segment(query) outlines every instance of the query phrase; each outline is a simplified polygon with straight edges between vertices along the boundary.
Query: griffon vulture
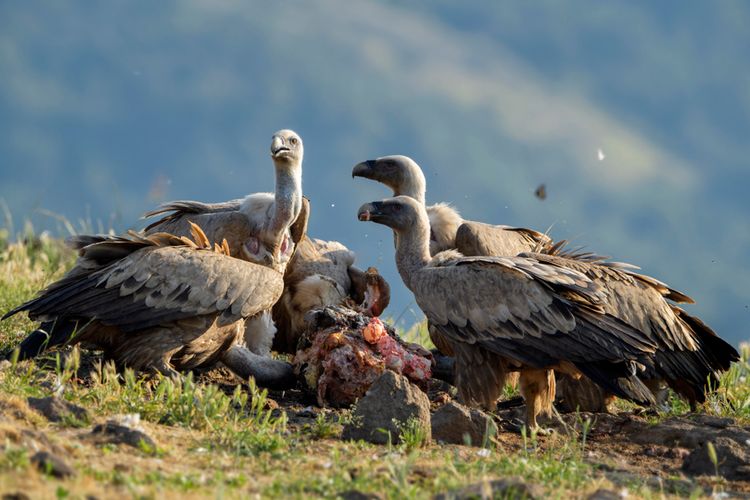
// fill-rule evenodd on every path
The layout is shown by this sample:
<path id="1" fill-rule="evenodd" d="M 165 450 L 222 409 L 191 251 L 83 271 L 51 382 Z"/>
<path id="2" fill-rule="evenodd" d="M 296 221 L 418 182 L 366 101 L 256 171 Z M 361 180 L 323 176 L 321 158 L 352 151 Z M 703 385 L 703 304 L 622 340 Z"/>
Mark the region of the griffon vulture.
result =
<path id="1" fill-rule="evenodd" d="M 692 299 L 651 277 L 634 273 L 631 266 L 608 262 L 604 258 L 588 253 L 562 251 L 564 241 L 554 245 L 549 238 L 532 230 L 493 226 L 477 222 L 465 222 L 455 231 L 455 247 L 465 256 L 511 256 L 526 252 L 536 252 L 549 255 L 533 257 L 546 261 L 554 260 L 556 265 L 568 267 L 584 274 L 598 285 L 605 296 L 603 305 L 605 311 L 644 333 L 654 340 L 658 348 L 654 361 L 656 367 L 641 375 L 651 388 L 656 389 L 662 379 L 693 405 L 704 400 L 706 386 L 716 387 L 718 372 L 728 369 L 730 363 L 739 358 L 736 350 L 719 338 L 703 323 L 667 301 L 693 303 Z M 361 163 L 354 167 L 353 174 L 377 180 L 391 187 L 395 193 L 402 193 L 423 203 L 425 190 L 424 176 L 417 164 L 407 157 L 394 156 Z M 443 229 L 436 231 L 433 226 L 441 219 L 431 218 L 431 239 L 445 240 L 446 227 L 456 227 L 443 224 Z M 567 403 L 573 407 L 586 401 L 577 397 L 572 389 L 566 394 Z M 447 349 L 439 333 L 431 334 L 434 342 L 444 353 Z M 587 384 L 584 379 L 577 384 Z"/>
<path id="2" fill-rule="evenodd" d="M 430 257 L 430 225 L 424 205 L 413 198 L 401 196 L 363 205 L 358 212 L 359 220 L 376 222 L 392 228 L 396 236 L 396 261 L 401 277 L 434 328 L 447 339 L 456 355 L 456 384 L 463 400 L 494 409 L 508 371 L 520 370 L 520 391 L 527 404 L 526 422 L 529 428 L 537 428 L 537 414 L 550 411 L 555 392 L 554 369 L 576 374 L 582 373 L 616 394 L 642 404 L 653 403 L 653 395 L 634 374 L 653 354 L 656 345 L 647 335 L 606 313 L 602 305 L 604 294 L 598 286 L 582 273 L 553 262 L 542 262 L 531 257 L 465 257 L 455 251 L 446 251 Z"/>
<path id="3" fill-rule="evenodd" d="M 499 225 L 491 225 L 462 219 L 457 210 L 445 202 L 426 206 L 430 227 L 430 253 L 434 255 L 444 250 L 455 249 L 465 255 L 515 255 L 522 252 L 535 250 L 548 245 L 551 241 L 546 235 L 530 229 Z M 410 158 L 402 155 L 393 155 L 365 161 L 354 166 L 352 173 L 352 177 L 361 177 L 377 181 L 391 188 L 394 196 L 410 196 L 424 205 L 426 196 L 426 182 L 423 172 L 417 163 Z M 444 337 L 428 324 L 428 329 L 432 342 L 442 354 L 452 356 L 453 352 Z M 485 247 L 490 247 L 493 251 L 486 251 Z"/>
<path id="4" fill-rule="evenodd" d="M 354 266 L 355 254 L 339 242 L 321 240 L 307 237 L 299 245 L 287 268 L 284 278 L 285 286 L 281 299 L 273 308 L 273 317 L 277 330 L 274 340 L 274 349 L 281 352 L 296 353 L 298 341 L 306 326 L 305 315 L 310 310 L 330 305 L 339 305 L 350 300 L 357 306 L 361 306 L 368 313 L 377 317 L 387 307 L 390 297 L 389 286 L 373 267 L 364 273 Z"/>
<path id="5" fill-rule="evenodd" d="M 438 203 L 426 206 L 430 227 L 430 250 L 432 255 L 445 250 L 456 249 L 464 255 L 512 255 L 541 248 L 551 243 L 550 238 L 534 230 L 501 225 L 495 225 L 463 220 L 456 209 L 445 203 Z M 353 167 L 352 177 L 362 177 L 377 181 L 391 188 L 394 196 L 404 195 L 415 199 L 425 205 L 426 182 L 423 172 L 417 163 L 408 157 L 400 155 L 392 155 L 362 162 Z"/>
<path id="6" fill-rule="evenodd" d="M 280 130 L 273 135 L 270 150 L 275 169 L 276 184 L 274 193 L 254 193 L 242 199 L 210 204 L 194 201 L 177 201 L 168 203 L 146 214 L 145 217 L 168 214 L 146 227 L 146 234 L 166 232 L 185 237 L 190 231 L 190 222 L 198 224 L 211 242 L 227 241 L 233 256 L 265 265 L 272 265 L 283 274 L 294 251 L 304 239 L 309 215 L 309 203 L 302 195 L 302 165 L 304 150 L 302 141 L 298 134 L 290 130 Z M 256 354 L 265 355 L 270 352 L 276 330 L 269 310 L 250 320 L 246 328 L 245 341 L 248 348 Z"/>
<path id="7" fill-rule="evenodd" d="M 31 333 L 19 346 L 19 359 L 31 358 L 52 346 L 81 343 L 95 346 L 121 366 L 176 376 L 178 372 L 210 365 L 222 359 L 231 369 L 237 365 L 232 361 L 244 333 L 246 321 L 271 308 L 281 295 L 283 287 L 283 275 L 272 266 L 266 266 L 231 257 L 226 241 L 212 246 L 198 226 L 193 226 L 193 240 L 161 232 L 145 236 L 132 232 L 126 237 L 100 236 L 78 236 L 69 241 L 79 252 L 77 263 L 63 278 L 47 287 L 35 298 L 8 312 L 2 319 L 26 310 L 30 318 L 41 322 L 40 328 Z M 240 366 L 237 374 L 244 378 L 250 375 L 259 377 L 258 383 L 263 384 L 268 366 Z M 278 373 L 271 373 L 270 380 L 278 382 Z"/>

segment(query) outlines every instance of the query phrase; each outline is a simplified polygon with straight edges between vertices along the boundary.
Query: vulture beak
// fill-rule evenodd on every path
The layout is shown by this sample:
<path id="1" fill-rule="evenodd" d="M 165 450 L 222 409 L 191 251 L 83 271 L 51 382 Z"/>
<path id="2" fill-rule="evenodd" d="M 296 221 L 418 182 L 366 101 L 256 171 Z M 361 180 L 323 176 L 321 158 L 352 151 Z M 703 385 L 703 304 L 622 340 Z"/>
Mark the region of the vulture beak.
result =
<path id="1" fill-rule="evenodd" d="M 274 158 L 279 158 L 289 156 L 291 152 L 290 148 L 286 146 L 283 137 L 278 136 L 274 136 L 272 141 L 271 148 L 271 156 Z"/>
<path id="2" fill-rule="evenodd" d="M 361 221 L 367 221 L 378 222 L 383 220 L 387 216 L 383 210 L 383 202 L 371 202 L 363 205 L 359 208 L 358 215 L 358 219 Z"/>
<path id="3" fill-rule="evenodd" d="M 375 171 L 376 160 L 369 160 L 356 164 L 352 171 L 352 177 L 361 177 L 370 179 L 374 179 L 375 174 L 376 170 Z"/>

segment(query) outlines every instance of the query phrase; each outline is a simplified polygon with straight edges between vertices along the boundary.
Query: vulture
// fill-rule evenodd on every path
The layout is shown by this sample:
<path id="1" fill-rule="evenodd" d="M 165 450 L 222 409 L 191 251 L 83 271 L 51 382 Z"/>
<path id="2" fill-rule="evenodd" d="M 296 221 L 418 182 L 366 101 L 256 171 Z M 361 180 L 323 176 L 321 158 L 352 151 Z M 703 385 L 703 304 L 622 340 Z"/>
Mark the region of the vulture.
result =
<path id="1" fill-rule="evenodd" d="M 495 225 L 463 220 L 456 209 L 445 203 L 437 203 L 426 207 L 430 225 L 430 253 L 434 255 L 444 250 L 455 249 L 465 255 L 515 255 L 522 252 L 536 250 L 547 246 L 552 243 L 548 236 L 531 229 L 500 225 Z M 423 172 L 417 163 L 408 157 L 400 155 L 392 155 L 362 162 L 353 167 L 352 177 L 362 177 L 381 182 L 393 190 L 393 196 L 408 196 L 425 205 L 426 182 Z M 487 253 L 480 253 L 483 249 L 492 249 Z"/>
<path id="2" fill-rule="evenodd" d="M 299 135 L 289 130 L 281 130 L 272 137 L 271 153 L 276 169 L 276 193 L 254 193 L 243 199 L 211 204 L 194 201 L 173 201 L 147 213 L 145 217 L 163 216 L 146 227 L 146 233 L 165 231 L 179 235 L 189 235 L 189 221 L 195 222 L 203 228 L 210 241 L 219 242 L 226 238 L 231 249 L 252 261 L 286 263 L 283 295 L 271 311 L 251 320 L 246 329 L 246 344 L 251 351 L 265 356 L 272 348 L 281 352 L 296 353 L 297 342 L 305 327 L 305 314 L 313 308 L 339 304 L 349 297 L 359 305 L 364 301 L 367 288 L 365 274 L 354 266 L 354 253 L 338 242 L 305 237 L 310 208 L 308 200 L 301 196 L 301 167 L 303 156 L 303 144 Z M 268 228 L 273 229 L 290 223 L 288 239 L 281 243 L 281 260 L 272 256 L 273 242 L 267 241 Z M 378 300 L 365 306 L 376 314 L 387 306 L 389 296 L 386 282 L 381 278 L 369 288 L 379 289 Z"/>
<path id="3" fill-rule="evenodd" d="M 180 371 L 190 370 L 223 361 L 231 368 L 237 366 L 236 359 L 247 360 L 239 346 L 248 320 L 271 308 L 283 291 L 283 275 L 273 266 L 267 266 L 232 257 L 227 242 L 212 245 L 197 225 L 192 225 L 192 239 L 164 233 L 145 235 L 132 232 L 125 236 L 77 236 L 68 241 L 80 254 L 75 266 L 62 278 L 39 293 L 37 297 L 8 312 L 2 320 L 25 310 L 31 319 L 42 322 L 19 346 L 19 359 L 32 358 L 52 346 L 81 343 L 103 350 L 105 356 L 121 366 L 178 377 Z M 267 366 L 239 366 L 238 376 L 259 376 L 258 384 L 263 384 Z M 270 379 L 277 380 L 278 373 L 270 373 Z"/>
<path id="4" fill-rule="evenodd" d="M 338 241 L 327 241 L 306 237 L 299 245 L 286 270 L 284 278 L 285 287 L 281 298 L 273 309 L 273 317 L 277 330 L 273 346 L 276 351 L 288 353 L 296 353 L 299 340 L 306 327 L 306 313 L 314 309 L 351 302 L 354 307 L 361 306 L 364 312 L 372 316 L 379 316 L 388 305 L 390 297 L 390 290 L 388 284 L 377 272 L 376 268 L 370 268 L 364 273 L 354 265 L 355 254 Z"/>
<path id="5" fill-rule="evenodd" d="M 692 299 L 651 277 L 633 272 L 634 266 L 612 262 L 594 254 L 564 250 L 565 240 L 555 244 L 547 237 L 530 229 L 519 229 L 466 221 L 455 231 L 455 248 L 465 256 L 511 256 L 533 251 L 535 259 L 573 269 L 585 275 L 600 287 L 606 299 L 602 305 L 607 313 L 643 332 L 655 341 L 658 348 L 654 358 L 655 367 L 640 375 L 654 391 L 664 382 L 690 402 L 691 406 L 704 401 L 706 388 L 718 386 L 718 374 L 740 357 L 735 349 L 717 336 L 706 324 L 666 300 L 678 303 L 693 303 Z M 377 180 L 392 188 L 395 194 L 405 194 L 424 204 L 425 182 L 421 169 L 413 160 L 403 156 L 391 156 L 361 163 L 354 167 L 353 174 Z M 445 235 L 447 225 L 436 231 L 433 226 L 441 219 L 430 217 L 432 250 L 436 235 Z M 566 403 L 574 409 L 577 401 L 576 391 L 567 391 Z M 440 348 L 441 337 L 436 332 L 434 342 Z M 583 378 L 577 387 L 589 383 Z"/>
<path id="6" fill-rule="evenodd" d="M 526 402 L 526 423 L 529 429 L 538 429 L 537 415 L 550 412 L 555 392 L 555 380 L 552 369 L 575 375 L 584 374 L 613 393 L 641 404 L 653 403 L 653 395 L 635 375 L 650 359 L 656 347 L 652 338 L 604 311 L 605 296 L 600 287 L 585 275 L 552 259 L 548 262 L 535 259 L 532 255 L 500 257 L 484 256 L 465 257 L 453 249 L 430 256 L 430 224 L 424 204 L 410 197 L 399 196 L 366 204 L 359 208 L 358 220 L 375 222 L 392 228 L 395 234 L 397 267 L 402 278 L 431 324 L 449 343 L 456 357 L 456 383 L 461 399 L 468 403 L 494 408 L 508 371 L 520 371 L 520 392 Z"/>
<path id="7" fill-rule="evenodd" d="M 270 150 L 275 169 L 276 184 L 274 193 L 255 193 L 239 199 L 218 203 L 206 203 L 185 200 L 169 202 L 145 214 L 145 217 L 163 216 L 145 228 L 146 235 L 164 231 L 179 236 L 187 236 L 190 232 L 192 223 L 198 224 L 211 242 L 227 241 L 233 257 L 242 258 L 259 264 L 274 266 L 283 274 L 290 259 L 304 239 L 309 215 L 309 203 L 302 195 L 302 164 L 304 151 L 302 139 L 293 131 L 284 129 L 273 134 Z M 276 332 L 270 308 L 261 314 L 249 320 L 245 333 L 245 344 L 253 353 L 264 356 L 270 353 Z"/>

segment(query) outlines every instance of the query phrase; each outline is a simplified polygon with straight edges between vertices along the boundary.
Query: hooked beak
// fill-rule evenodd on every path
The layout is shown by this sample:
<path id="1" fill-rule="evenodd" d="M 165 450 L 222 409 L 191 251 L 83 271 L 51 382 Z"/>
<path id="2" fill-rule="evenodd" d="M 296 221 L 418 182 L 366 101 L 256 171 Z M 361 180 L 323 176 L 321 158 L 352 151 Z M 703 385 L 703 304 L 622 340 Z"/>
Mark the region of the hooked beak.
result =
<path id="1" fill-rule="evenodd" d="M 362 162 L 355 165 L 352 171 L 352 177 L 361 177 L 371 179 L 373 178 L 375 172 L 374 168 L 376 164 L 376 160 L 369 160 Z"/>
<path id="2" fill-rule="evenodd" d="M 359 208 L 358 213 L 358 219 L 361 221 L 371 221 L 376 222 L 382 219 L 385 215 L 382 209 L 382 202 L 371 202 L 363 205 Z"/>
<path id="3" fill-rule="evenodd" d="M 279 136 L 274 136 L 272 141 L 271 148 L 271 156 L 274 158 L 286 157 L 291 153 L 291 149 L 285 145 L 285 142 L 283 138 Z"/>

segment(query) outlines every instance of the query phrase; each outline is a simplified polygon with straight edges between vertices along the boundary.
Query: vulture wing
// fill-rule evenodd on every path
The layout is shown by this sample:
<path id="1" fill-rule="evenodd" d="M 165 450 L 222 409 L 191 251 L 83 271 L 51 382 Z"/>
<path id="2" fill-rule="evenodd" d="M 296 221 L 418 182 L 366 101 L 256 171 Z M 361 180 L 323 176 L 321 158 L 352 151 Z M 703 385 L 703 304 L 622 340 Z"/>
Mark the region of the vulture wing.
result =
<path id="1" fill-rule="evenodd" d="M 205 203 L 196 201 L 184 200 L 173 201 L 164 204 L 155 209 L 144 214 L 143 218 L 148 218 L 160 215 L 166 214 L 145 228 L 146 232 L 169 223 L 173 223 L 187 216 L 192 216 L 202 214 L 213 214 L 223 212 L 238 211 L 243 200 L 238 199 L 225 202 L 213 203 Z M 163 232 L 166 228 L 163 227 L 158 229 Z"/>
<path id="2" fill-rule="evenodd" d="M 603 311 L 602 304 L 604 297 L 602 290 L 585 275 L 574 270 L 524 257 L 472 257 L 443 260 L 419 270 L 412 280 L 411 287 L 420 306 L 434 327 L 454 343 L 474 345 L 532 367 L 544 368 L 568 361 L 597 382 L 620 395 L 644 402 L 644 392 L 628 393 L 615 379 L 632 376 L 634 367 L 631 363 L 653 353 L 655 345 L 650 338 Z"/>
<path id="3" fill-rule="evenodd" d="M 530 229 L 498 225 L 492 225 L 478 222 L 466 221 L 458 229 L 456 235 L 456 250 L 467 256 L 514 256 L 523 252 L 535 251 L 535 249 L 549 246 L 553 241 L 546 235 Z"/>
<path id="4" fill-rule="evenodd" d="M 105 325 L 115 326 L 124 332 L 137 331 L 191 317 L 209 314 L 221 314 L 221 323 L 230 323 L 270 308 L 280 295 L 283 288 L 282 276 L 274 270 L 227 256 L 227 247 L 200 248 L 188 239 L 159 233 L 146 238 L 134 234 L 129 238 L 105 237 L 80 249 L 81 256 L 75 268 L 62 279 L 41 292 L 39 296 L 6 314 L 3 319 L 21 311 L 27 311 L 32 319 L 50 321 L 60 318 L 88 321 L 93 320 Z"/>

